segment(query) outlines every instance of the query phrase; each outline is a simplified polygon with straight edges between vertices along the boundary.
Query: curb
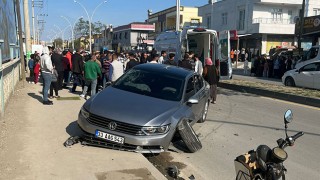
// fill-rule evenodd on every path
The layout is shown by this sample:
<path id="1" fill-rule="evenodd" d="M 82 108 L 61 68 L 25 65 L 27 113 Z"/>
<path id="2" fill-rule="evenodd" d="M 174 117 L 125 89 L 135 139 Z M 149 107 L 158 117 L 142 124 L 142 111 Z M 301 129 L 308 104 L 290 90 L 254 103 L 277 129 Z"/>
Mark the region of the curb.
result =
<path id="1" fill-rule="evenodd" d="M 222 83 L 224 82 L 219 82 L 218 86 L 222 88 L 238 91 L 243 92 L 259 95 L 263 96 L 292 102 L 302 104 L 316 107 L 320 108 L 320 99 L 307 97 L 289 94 L 271 91 L 267 90 L 244 86 L 232 84 Z"/>

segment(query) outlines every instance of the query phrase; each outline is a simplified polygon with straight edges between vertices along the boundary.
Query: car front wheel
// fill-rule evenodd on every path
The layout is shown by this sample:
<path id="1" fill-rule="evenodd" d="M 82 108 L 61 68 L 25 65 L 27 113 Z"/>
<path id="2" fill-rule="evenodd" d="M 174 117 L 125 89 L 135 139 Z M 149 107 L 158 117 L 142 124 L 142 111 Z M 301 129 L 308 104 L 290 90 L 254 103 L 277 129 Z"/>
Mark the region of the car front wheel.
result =
<path id="1" fill-rule="evenodd" d="M 285 86 L 289 86 L 294 87 L 295 85 L 295 83 L 292 77 L 287 77 L 285 80 Z"/>

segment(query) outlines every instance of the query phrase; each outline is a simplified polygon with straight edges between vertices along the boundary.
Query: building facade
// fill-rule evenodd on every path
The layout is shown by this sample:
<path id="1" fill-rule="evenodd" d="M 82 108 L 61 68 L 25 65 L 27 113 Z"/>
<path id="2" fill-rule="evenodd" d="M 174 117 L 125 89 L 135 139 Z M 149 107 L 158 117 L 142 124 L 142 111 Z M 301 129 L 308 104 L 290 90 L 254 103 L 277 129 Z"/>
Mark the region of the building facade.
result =
<path id="1" fill-rule="evenodd" d="M 131 23 L 127 25 L 120 26 L 113 29 L 112 45 L 112 49 L 117 51 L 121 51 L 142 50 L 147 50 L 148 48 L 153 46 L 153 41 L 149 39 L 149 33 L 155 31 L 155 26 L 154 24 L 150 24 L 139 22 L 134 22 L 136 23 Z"/>
<path id="2" fill-rule="evenodd" d="M 150 23 L 155 24 L 155 32 L 150 34 L 150 38 L 155 39 L 157 35 L 164 31 L 171 30 L 175 30 L 176 28 L 176 6 L 169 8 L 153 14 L 149 13 L 147 22 Z M 194 7 L 189 7 L 181 6 L 180 9 L 180 29 L 181 31 L 183 27 L 190 26 L 197 26 L 201 25 L 202 21 L 202 16 L 201 18 L 198 14 L 198 8 Z"/>
<path id="3" fill-rule="evenodd" d="M 100 37 L 95 39 L 94 38 L 93 50 L 95 51 L 108 50 L 112 50 L 112 45 L 113 33 L 113 29 L 112 25 L 108 25 L 110 26 L 106 26 L 104 30 L 101 33 Z"/>
<path id="4" fill-rule="evenodd" d="M 285 1 L 271 0 L 220 0 L 212 3 L 210 2 L 206 5 L 199 8 L 199 15 L 203 17 L 203 25 L 218 31 L 227 30 L 237 30 L 238 37 L 240 38 L 240 48 L 245 48 L 249 50 L 254 54 L 268 54 L 270 49 L 278 46 L 287 47 L 295 45 L 296 43 L 294 32 L 295 26 L 295 21 L 299 15 L 300 10 L 302 6 L 302 0 L 289 0 Z M 310 16 L 314 14 L 317 8 L 320 8 L 320 0 L 307 0 L 306 7 L 305 16 Z M 234 43 L 232 48 L 235 48 Z"/>
<path id="5" fill-rule="evenodd" d="M 22 71 L 21 73 L 20 52 L 20 48 L 19 41 L 17 35 L 18 24 L 17 21 L 15 1 L 13 0 L 8 0 L 6 1 L 0 1 L 0 20 L 1 24 L 0 33 L 0 115 L 3 116 L 4 114 L 5 108 L 10 98 L 15 92 L 16 87 L 21 77 Z M 1 116 L 0 119 L 1 122 Z"/>

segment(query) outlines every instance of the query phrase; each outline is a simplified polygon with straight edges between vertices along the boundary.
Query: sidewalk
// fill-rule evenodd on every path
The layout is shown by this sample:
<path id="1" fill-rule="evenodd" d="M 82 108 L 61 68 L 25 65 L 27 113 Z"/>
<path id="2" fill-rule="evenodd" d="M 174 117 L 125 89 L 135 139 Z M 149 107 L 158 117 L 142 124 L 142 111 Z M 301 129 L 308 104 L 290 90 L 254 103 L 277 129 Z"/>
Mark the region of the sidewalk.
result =
<path id="1" fill-rule="evenodd" d="M 269 84 L 278 85 L 283 86 L 281 79 L 269 78 L 262 77 L 258 77 L 250 76 L 250 69 L 248 69 L 248 75 L 244 75 L 243 70 L 243 68 L 236 68 L 238 69 L 233 69 L 233 76 L 232 74 L 233 79 L 240 80 L 244 80 L 253 82 L 257 82 Z"/>
<path id="2" fill-rule="evenodd" d="M 148 179 L 153 180 L 166 179 L 143 155 L 136 153 L 126 152 L 86 146 L 82 146 L 78 143 L 70 148 L 63 147 L 63 142 L 72 135 L 78 135 L 80 131 L 76 123 L 78 113 L 84 101 L 83 99 L 79 100 L 54 100 L 54 106 L 46 106 L 41 103 L 42 99 L 40 92 L 42 87 L 39 85 L 25 83 L 25 87 L 18 90 L 13 97 L 7 109 L 5 118 L 0 121 L 0 128 L 1 132 L 0 145 L 0 171 L 1 179 L 37 179 L 41 180 L 46 179 L 75 179 L 79 180 L 98 179 Z M 59 92 L 61 97 L 78 97 L 77 95 L 71 94 L 66 89 Z"/>

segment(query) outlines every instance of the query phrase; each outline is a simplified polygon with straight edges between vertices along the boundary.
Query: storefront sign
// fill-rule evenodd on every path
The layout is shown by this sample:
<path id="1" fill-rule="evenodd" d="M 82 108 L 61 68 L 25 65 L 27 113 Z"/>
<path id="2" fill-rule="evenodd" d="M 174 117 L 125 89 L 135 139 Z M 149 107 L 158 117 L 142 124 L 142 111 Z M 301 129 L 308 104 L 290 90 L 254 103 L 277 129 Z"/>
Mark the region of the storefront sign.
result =
<path id="1" fill-rule="evenodd" d="M 320 15 L 316 16 L 306 17 L 304 18 L 303 29 L 302 34 L 305 35 L 307 34 L 318 33 L 320 32 Z M 300 26 L 300 24 L 298 20 L 295 27 L 295 33 L 298 34 L 299 34 Z"/>

